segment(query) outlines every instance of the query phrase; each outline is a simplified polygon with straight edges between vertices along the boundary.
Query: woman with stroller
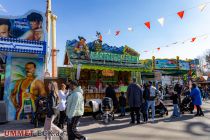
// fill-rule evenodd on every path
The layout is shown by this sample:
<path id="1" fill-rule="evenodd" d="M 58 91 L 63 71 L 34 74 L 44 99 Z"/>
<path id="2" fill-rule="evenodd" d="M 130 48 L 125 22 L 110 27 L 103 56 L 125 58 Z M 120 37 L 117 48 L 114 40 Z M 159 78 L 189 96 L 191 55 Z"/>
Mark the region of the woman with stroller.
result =
<path id="1" fill-rule="evenodd" d="M 106 93 L 105 97 L 108 97 L 112 99 L 114 108 L 113 115 L 113 121 L 114 119 L 114 114 L 118 107 L 118 101 L 116 95 L 116 93 L 114 89 L 111 84 L 108 84 L 108 87 L 106 89 L 105 93 Z"/>
<path id="2" fill-rule="evenodd" d="M 57 83 L 52 81 L 48 84 L 49 92 L 48 96 L 47 113 L 45 121 L 44 128 L 45 132 L 47 132 L 46 137 L 45 135 L 45 140 L 52 140 L 52 135 L 51 131 L 55 133 L 55 132 L 59 132 L 60 136 L 59 135 L 60 139 L 61 140 L 63 140 L 63 130 L 62 130 L 56 126 L 53 122 L 59 113 L 59 110 L 57 109 L 58 99 L 58 88 Z"/>
<path id="3" fill-rule="evenodd" d="M 200 90 L 199 89 L 195 83 L 192 84 L 192 89 L 190 95 L 192 99 L 193 105 L 196 105 L 197 110 L 197 114 L 194 115 L 196 116 L 204 116 L 204 114 L 201 108 L 202 103 L 201 94 Z"/>

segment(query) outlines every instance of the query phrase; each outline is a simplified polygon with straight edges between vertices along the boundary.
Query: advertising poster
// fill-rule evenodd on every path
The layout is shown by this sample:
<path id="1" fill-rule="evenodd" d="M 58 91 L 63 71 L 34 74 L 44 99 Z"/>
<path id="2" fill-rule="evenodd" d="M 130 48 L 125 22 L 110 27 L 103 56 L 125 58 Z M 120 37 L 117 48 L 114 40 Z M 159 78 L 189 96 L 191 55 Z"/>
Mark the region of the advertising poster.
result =
<path id="1" fill-rule="evenodd" d="M 35 107 L 35 100 L 36 100 L 38 96 L 46 94 L 44 87 L 43 79 L 44 75 L 43 58 L 21 58 L 13 57 L 9 59 L 6 68 L 5 91 L 4 99 L 6 102 L 8 106 L 8 120 L 13 120 L 18 119 L 16 120 L 25 119 L 29 119 L 34 115 Z"/>
<path id="2" fill-rule="evenodd" d="M 46 33 L 45 29 L 46 25 L 45 27 L 46 20 L 45 22 L 45 17 L 41 12 L 35 11 L 29 11 L 29 12 L 22 16 L 13 17 L 9 16 L 8 17 L 4 16 L 0 16 L 0 37 L 3 38 L 12 38 L 28 40 L 40 41 L 44 41 L 45 39 L 45 33 Z"/>
<path id="3" fill-rule="evenodd" d="M 155 59 L 155 69 L 177 69 L 177 60 L 175 59 Z"/>

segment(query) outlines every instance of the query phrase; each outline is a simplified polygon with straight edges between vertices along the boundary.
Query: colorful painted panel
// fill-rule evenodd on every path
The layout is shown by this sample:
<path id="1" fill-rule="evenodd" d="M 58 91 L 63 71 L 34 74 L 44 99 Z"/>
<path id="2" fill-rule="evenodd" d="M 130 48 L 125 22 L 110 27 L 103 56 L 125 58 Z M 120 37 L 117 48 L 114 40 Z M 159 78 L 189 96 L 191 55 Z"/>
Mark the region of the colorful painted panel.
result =
<path id="1" fill-rule="evenodd" d="M 7 59 L 5 84 L 4 99 L 6 102 L 8 106 L 8 119 L 11 120 L 18 119 L 16 120 L 23 119 L 28 119 L 32 117 L 33 117 L 35 109 L 36 109 L 35 104 L 35 100 L 36 100 L 38 96 L 46 95 L 46 93 L 44 87 L 43 79 L 44 75 L 43 62 L 43 58 L 13 58 L 9 56 Z"/>
<path id="2" fill-rule="evenodd" d="M 156 59 L 155 62 L 155 69 L 177 69 L 177 60 L 175 59 L 169 59 L 171 60 L 167 59 Z"/>
<path id="3" fill-rule="evenodd" d="M 190 67 L 189 62 L 183 61 L 184 60 L 179 60 L 179 69 L 182 70 L 190 70 Z"/>

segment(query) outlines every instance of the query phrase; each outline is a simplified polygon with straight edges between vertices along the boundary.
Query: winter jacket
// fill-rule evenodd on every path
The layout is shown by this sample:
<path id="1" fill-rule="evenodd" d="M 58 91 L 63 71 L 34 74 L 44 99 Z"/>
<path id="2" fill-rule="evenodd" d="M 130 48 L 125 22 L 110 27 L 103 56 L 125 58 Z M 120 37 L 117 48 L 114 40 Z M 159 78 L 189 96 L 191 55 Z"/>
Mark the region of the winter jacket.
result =
<path id="1" fill-rule="evenodd" d="M 112 99 L 115 110 L 118 106 L 118 102 L 115 91 L 112 87 L 107 87 L 105 93 L 106 93 L 105 97 L 108 97 Z"/>
<path id="2" fill-rule="evenodd" d="M 46 113 L 48 118 L 52 118 L 50 117 L 55 114 L 55 112 L 54 108 L 55 110 L 58 103 L 58 98 L 56 98 L 53 92 L 51 92 L 48 94 L 47 101 L 47 113 Z"/>
<path id="3" fill-rule="evenodd" d="M 142 91 L 139 85 L 138 85 L 134 83 L 133 83 L 129 85 L 127 91 L 128 102 L 130 107 L 140 107 L 142 104 L 143 94 L 142 96 Z"/>
<path id="4" fill-rule="evenodd" d="M 192 90 L 190 94 L 190 95 L 192 99 L 193 104 L 196 105 L 202 105 L 201 93 L 198 87 L 197 87 L 193 89 Z"/>
<path id="5" fill-rule="evenodd" d="M 69 96 L 67 96 L 66 104 L 67 102 L 66 109 L 66 114 L 69 119 L 70 119 L 76 116 L 82 116 L 84 113 L 84 105 L 83 90 L 82 91 L 81 87 L 77 87 L 77 88 L 73 90 Z"/>

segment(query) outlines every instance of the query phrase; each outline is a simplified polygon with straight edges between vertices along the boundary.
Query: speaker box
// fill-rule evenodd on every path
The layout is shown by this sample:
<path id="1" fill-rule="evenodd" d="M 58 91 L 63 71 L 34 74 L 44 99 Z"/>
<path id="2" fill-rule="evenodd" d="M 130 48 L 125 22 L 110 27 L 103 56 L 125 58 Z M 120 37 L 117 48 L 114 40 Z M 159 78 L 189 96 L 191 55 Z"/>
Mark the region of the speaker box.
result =
<path id="1" fill-rule="evenodd" d="M 0 123 L 6 123 L 8 120 L 8 112 L 7 107 L 5 101 L 0 101 L 0 108 L 1 106 L 0 113 Z"/>

